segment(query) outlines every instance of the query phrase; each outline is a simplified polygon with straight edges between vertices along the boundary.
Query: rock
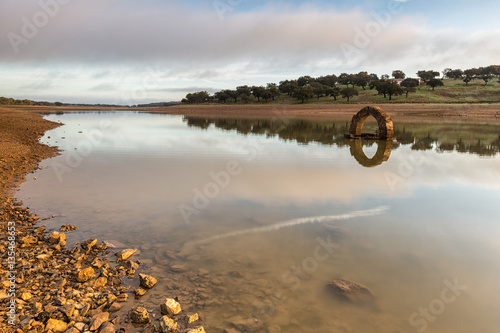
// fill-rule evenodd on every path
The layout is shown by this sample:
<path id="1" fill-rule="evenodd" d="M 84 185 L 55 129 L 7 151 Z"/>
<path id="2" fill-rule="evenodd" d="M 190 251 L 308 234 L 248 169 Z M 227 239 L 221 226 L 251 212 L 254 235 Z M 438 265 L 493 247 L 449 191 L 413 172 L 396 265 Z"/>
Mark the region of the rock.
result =
<path id="1" fill-rule="evenodd" d="M 157 329 L 156 325 L 150 324 L 146 326 L 141 332 L 142 333 L 158 333 L 158 329 Z"/>
<path id="2" fill-rule="evenodd" d="M 119 294 L 117 298 L 117 301 L 120 302 L 126 302 L 128 298 L 128 295 L 124 293 L 120 294 Z"/>
<path id="3" fill-rule="evenodd" d="M 86 303 L 84 303 L 82 307 L 79 311 L 80 311 L 80 315 L 82 316 L 86 316 L 89 311 L 91 307 L 90 304 Z"/>
<path id="4" fill-rule="evenodd" d="M 51 331 L 55 333 L 67 331 L 67 324 L 63 321 L 55 319 L 50 318 L 47 322 L 45 327 L 45 331 Z"/>
<path id="5" fill-rule="evenodd" d="M 151 276 L 143 274 L 139 274 L 140 282 L 140 284 L 142 287 L 150 289 L 154 287 L 154 286 L 157 282 L 157 279 Z"/>
<path id="6" fill-rule="evenodd" d="M 56 231 L 52 231 L 47 237 L 47 241 L 51 244 L 57 244 L 61 246 L 65 246 L 66 244 L 66 235 L 63 233 L 58 232 Z"/>
<path id="7" fill-rule="evenodd" d="M 105 286 L 106 286 L 107 282 L 107 278 L 105 277 L 98 277 L 94 283 L 93 288 L 95 289 L 99 289 Z"/>
<path id="8" fill-rule="evenodd" d="M 138 269 L 139 268 L 139 264 L 130 260 L 128 260 L 124 265 L 125 269 L 129 270 L 133 270 L 134 271 Z"/>
<path id="9" fill-rule="evenodd" d="M 93 268 L 91 267 L 89 267 L 82 270 L 80 270 L 77 274 L 77 281 L 81 283 L 85 282 L 89 280 L 93 277 L 95 273 Z"/>
<path id="10" fill-rule="evenodd" d="M 49 254 L 39 254 L 41 255 L 37 255 L 36 258 L 40 260 L 46 260 L 48 259 L 53 255 Z"/>
<path id="11" fill-rule="evenodd" d="M 116 332 L 114 324 L 110 322 L 106 322 L 102 324 L 99 330 L 99 333 L 114 333 Z"/>
<path id="12" fill-rule="evenodd" d="M 85 241 L 80 244 L 80 247 L 86 251 L 87 251 L 87 253 L 96 245 L 97 241 L 97 239 L 93 238 L 94 239 L 89 239 Z"/>
<path id="13" fill-rule="evenodd" d="M 21 238 L 21 243 L 26 247 L 37 243 L 39 238 L 29 235 Z"/>
<path id="14" fill-rule="evenodd" d="M 198 313 L 196 313 L 190 316 L 188 316 L 187 321 L 187 323 L 188 325 L 193 323 L 199 320 L 199 316 Z"/>
<path id="15" fill-rule="evenodd" d="M 180 305 L 175 299 L 167 298 L 165 302 L 161 305 L 161 313 L 165 315 L 175 315 L 179 314 L 182 310 Z"/>
<path id="16" fill-rule="evenodd" d="M 118 257 L 117 262 L 122 262 L 127 260 L 133 255 L 137 252 L 137 249 L 125 249 L 115 253 L 115 257 L 116 255 Z"/>
<path id="17" fill-rule="evenodd" d="M 148 312 L 145 308 L 141 307 L 137 307 L 131 312 L 130 317 L 133 323 L 140 324 L 150 323 L 148 322 L 150 321 Z"/>
<path id="18" fill-rule="evenodd" d="M 345 279 L 337 279 L 332 281 L 328 284 L 338 295 L 350 301 L 359 303 L 373 300 L 374 295 L 368 288 L 362 285 L 352 281 Z"/>
<path id="19" fill-rule="evenodd" d="M 229 319 L 230 322 L 237 330 L 246 332 L 250 331 L 251 332 L 260 330 L 262 328 L 263 324 L 261 321 L 255 318 L 253 319 L 251 318 L 245 319 L 240 316 L 236 316 L 238 317 L 233 317 Z"/>
<path id="20" fill-rule="evenodd" d="M 84 324 L 86 323 L 80 322 L 79 323 L 75 323 L 74 326 L 77 330 L 78 328 L 78 331 L 83 332 L 86 325 Z"/>
<path id="21" fill-rule="evenodd" d="M 281 333 L 282 331 L 280 326 L 274 325 L 270 325 L 272 326 L 269 326 L 267 330 L 268 332 L 269 333 Z"/>
<path id="22" fill-rule="evenodd" d="M 110 312 L 116 312 L 120 310 L 124 306 L 121 304 L 116 302 L 112 304 L 111 305 L 108 310 Z"/>
<path id="23" fill-rule="evenodd" d="M 134 294 L 138 297 L 140 297 L 146 294 L 147 292 L 147 290 L 141 287 L 139 287 L 134 290 Z"/>
<path id="24" fill-rule="evenodd" d="M 183 272 L 187 270 L 187 267 L 184 265 L 173 265 L 170 267 L 172 271 L 178 273 Z"/>
<path id="25" fill-rule="evenodd" d="M 26 301 L 32 298 L 32 295 L 29 293 L 25 293 L 25 292 L 21 294 L 21 299 L 24 301 Z"/>
<path id="26" fill-rule="evenodd" d="M 205 331 L 203 327 L 202 326 L 198 326 L 198 327 L 191 328 L 184 331 L 186 333 L 205 333 Z"/>
<path id="27" fill-rule="evenodd" d="M 74 315 L 73 314 L 75 309 L 75 305 L 73 304 L 66 304 L 60 308 L 61 311 L 66 314 L 66 316 L 70 317 Z"/>
<path id="28" fill-rule="evenodd" d="M 109 313 L 107 312 L 102 312 L 95 315 L 91 318 L 91 321 L 89 329 L 91 331 L 95 331 L 99 329 L 103 323 L 107 322 L 109 319 Z"/>
<path id="29" fill-rule="evenodd" d="M 165 333 L 167 333 L 176 332 L 178 328 L 178 324 L 172 319 L 167 316 L 162 316 L 160 319 L 160 332 Z"/>
<path id="30" fill-rule="evenodd" d="M 63 333 L 80 333 L 80 329 L 79 331 L 76 327 L 72 327 L 70 328 Z"/>
<path id="31" fill-rule="evenodd" d="M 62 225 L 59 230 L 61 232 L 69 232 L 74 231 L 78 229 L 79 228 L 73 225 Z"/>

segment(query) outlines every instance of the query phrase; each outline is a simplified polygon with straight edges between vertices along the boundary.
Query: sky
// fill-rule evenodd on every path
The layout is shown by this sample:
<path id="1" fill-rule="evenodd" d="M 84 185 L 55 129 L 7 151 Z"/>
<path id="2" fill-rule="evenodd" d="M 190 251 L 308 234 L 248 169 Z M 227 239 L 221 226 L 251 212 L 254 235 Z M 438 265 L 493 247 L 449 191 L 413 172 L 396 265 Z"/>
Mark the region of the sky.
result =
<path id="1" fill-rule="evenodd" d="M 365 71 L 378 74 L 391 74 L 393 70 L 401 69 L 411 78 L 421 69 L 441 71 L 446 68 L 468 68 L 500 64 L 500 27 L 497 22 L 500 3 L 496 0 L 475 1 L 471 0 L 345 0 L 331 1 L 195 0 L 180 1 L 158 0 L 0 0 L 0 96 L 72 103 L 105 103 L 129 105 L 162 101 L 179 101 L 189 92 L 205 90 L 210 93 L 243 85 L 264 85 L 305 75 L 317 76 Z"/>

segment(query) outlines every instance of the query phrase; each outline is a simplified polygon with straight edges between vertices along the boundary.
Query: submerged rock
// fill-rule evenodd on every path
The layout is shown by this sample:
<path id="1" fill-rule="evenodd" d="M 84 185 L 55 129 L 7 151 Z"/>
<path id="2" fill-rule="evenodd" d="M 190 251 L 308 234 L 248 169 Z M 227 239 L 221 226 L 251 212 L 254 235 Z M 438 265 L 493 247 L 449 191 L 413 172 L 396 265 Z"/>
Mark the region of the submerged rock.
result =
<path id="1" fill-rule="evenodd" d="M 79 228 L 73 225 L 62 225 L 59 230 L 61 232 L 69 232 L 74 231 L 78 229 Z"/>
<path id="2" fill-rule="evenodd" d="M 328 285 L 340 296 L 350 301 L 358 303 L 367 302 L 373 300 L 374 296 L 370 289 L 362 285 L 352 281 L 345 279 L 340 279 L 332 280 Z"/>

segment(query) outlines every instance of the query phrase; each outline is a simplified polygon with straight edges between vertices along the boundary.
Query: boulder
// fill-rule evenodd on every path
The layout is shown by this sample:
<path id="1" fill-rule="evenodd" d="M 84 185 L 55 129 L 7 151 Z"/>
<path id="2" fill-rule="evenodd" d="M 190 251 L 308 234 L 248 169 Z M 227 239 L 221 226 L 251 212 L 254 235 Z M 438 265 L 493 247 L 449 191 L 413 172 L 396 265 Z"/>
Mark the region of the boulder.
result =
<path id="1" fill-rule="evenodd" d="M 109 313 L 107 312 L 102 312 L 95 315 L 91 318 L 90 328 L 89 329 L 90 331 L 94 331 L 98 330 L 101 326 L 103 324 L 109 320 Z"/>

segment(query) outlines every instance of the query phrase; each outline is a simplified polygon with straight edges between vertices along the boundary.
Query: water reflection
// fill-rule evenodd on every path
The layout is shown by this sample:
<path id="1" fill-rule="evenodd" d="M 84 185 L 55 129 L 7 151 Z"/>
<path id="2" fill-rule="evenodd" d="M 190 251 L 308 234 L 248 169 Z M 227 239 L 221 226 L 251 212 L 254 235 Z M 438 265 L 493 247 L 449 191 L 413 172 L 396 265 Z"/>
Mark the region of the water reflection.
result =
<path id="1" fill-rule="evenodd" d="M 476 154 L 482 156 L 494 156 L 500 152 L 500 124 L 492 124 L 450 123 L 443 122 L 437 123 L 429 123 L 423 122 L 417 123 L 397 121 L 395 125 L 394 137 L 400 145 L 410 146 L 412 150 L 434 150 L 438 152 L 454 152 Z M 229 119 L 190 117 L 186 116 L 182 119 L 191 127 L 207 129 L 211 126 L 228 131 L 234 130 L 245 135 L 253 134 L 271 137 L 276 136 L 285 141 L 294 141 L 305 145 L 316 143 L 327 145 L 335 145 L 339 147 L 352 147 L 352 143 L 343 136 L 349 129 L 349 121 L 342 120 L 330 121 L 289 120 L 243 119 L 239 118 Z M 355 146 L 356 153 L 352 156 L 361 156 L 358 142 Z M 390 143 L 386 143 L 384 150 L 397 149 L 397 146 L 390 147 Z M 362 141 L 361 146 L 368 146 L 373 144 L 369 141 Z"/>
<path id="2" fill-rule="evenodd" d="M 363 150 L 363 146 L 364 142 L 360 139 L 350 139 L 350 153 L 356 160 L 361 165 L 365 167 L 374 167 L 386 162 L 389 158 L 393 148 L 393 142 L 392 138 L 389 140 L 379 140 L 375 141 L 378 147 L 376 152 L 374 156 L 370 158 L 365 154 Z"/>

